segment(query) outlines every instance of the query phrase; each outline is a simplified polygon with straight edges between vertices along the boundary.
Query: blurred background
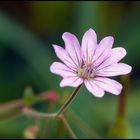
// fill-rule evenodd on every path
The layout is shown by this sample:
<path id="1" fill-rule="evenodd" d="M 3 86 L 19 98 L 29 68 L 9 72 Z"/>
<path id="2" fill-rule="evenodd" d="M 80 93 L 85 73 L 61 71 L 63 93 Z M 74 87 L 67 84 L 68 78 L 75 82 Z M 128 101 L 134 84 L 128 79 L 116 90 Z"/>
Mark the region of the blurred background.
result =
<path id="1" fill-rule="evenodd" d="M 55 106 L 53 111 L 59 108 L 64 101 L 64 99 L 70 95 L 72 88 L 60 88 L 59 83 L 61 79 L 59 76 L 53 75 L 50 71 L 50 66 L 54 61 L 58 60 L 55 55 L 52 44 L 64 45 L 62 38 L 62 34 L 67 31 L 76 35 L 80 41 L 85 31 L 91 28 L 95 29 L 98 37 L 98 41 L 104 37 L 110 35 L 112 35 L 115 39 L 114 47 L 124 47 L 127 51 L 127 55 L 123 60 L 123 62 L 130 64 L 133 68 L 130 79 L 127 102 L 127 116 L 126 118 L 129 123 L 131 131 L 131 138 L 139 138 L 140 136 L 139 129 L 140 131 L 140 88 L 139 84 L 140 78 L 140 2 L 129 2 L 125 1 L 119 2 L 104 1 L 100 2 L 95 1 L 91 2 L 86 2 L 58 1 L 54 2 L 48 1 L 40 2 L 38 1 L 8 2 L 1 1 L 0 4 L 0 105 L 16 99 L 23 98 L 24 91 L 27 86 L 31 87 L 36 95 L 45 91 L 56 91 L 59 96 L 59 103 Z M 100 99 L 93 96 L 83 87 L 76 99 L 71 105 L 70 107 L 75 114 L 67 115 L 67 119 L 78 138 L 90 138 L 99 135 L 105 139 L 108 135 L 108 130 L 112 124 L 116 119 L 117 114 L 119 97 L 108 93 L 104 97 Z M 31 118 L 28 118 L 24 115 L 20 114 L 8 118 L 0 120 L 0 138 L 25 138 L 25 132 L 29 126 L 35 125 Z M 50 133 L 45 137 L 56 138 L 69 138 L 69 137 L 59 122 L 55 124 L 46 124 L 52 126 L 52 131 L 44 133 Z M 40 103 L 38 108 L 44 111 L 43 107 L 48 106 L 48 102 L 43 105 Z M 79 119 L 79 125 L 76 119 Z"/>

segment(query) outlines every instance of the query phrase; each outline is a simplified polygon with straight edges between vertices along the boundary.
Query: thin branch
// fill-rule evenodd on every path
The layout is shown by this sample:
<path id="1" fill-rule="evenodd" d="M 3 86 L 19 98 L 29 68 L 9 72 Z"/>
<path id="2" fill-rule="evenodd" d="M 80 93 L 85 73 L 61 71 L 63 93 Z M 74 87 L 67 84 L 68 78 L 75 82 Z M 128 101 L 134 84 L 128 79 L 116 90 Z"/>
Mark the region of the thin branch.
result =
<path id="1" fill-rule="evenodd" d="M 64 117 L 63 114 L 66 110 L 68 107 L 72 102 L 78 93 L 78 92 L 80 89 L 82 85 L 82 84 L 78 86 L 74 91 L 70 97 L 66 101 L 58 111 L 59 112 L 53 113 L 44 113 L 38 112 L 34 110 L 28 108 L 24 108 L 21 110 L 22 107 L 24 107 L 24 102 L 22 100 L 18 100 L 10 102 L 0 106 L 1 111 L 9 110 L 14 108 L 18 108 L 18 111 L 20 108 L 20 111 L 27 115 L 35 117 L 42 118 L 40 117 L 51 119 L 57 119 L 57 118 L 62 120 L 63 123 L 70 135 L 72 139 L 76 139 L 76 137 L 74 133 L 70 127 L 68 123 Z M 44 100 L 44 96 L 40 95 L 39 98 L 43 100 Z"/>
<path id="2" fill-rule="evenodd" d="M 60 117 L 65 127 L 69 133 L 69 134 L 72 140 L 73 139 L 77 139 L 77 138 L 70 126 L 66 120 L 64 116 L 65 115 L 61 115 L 61 117 Z"/>
<path id="3" fill-rule="evenodd" d="M 18 110 L 15 110 L 15 111 L 7 113 L 8 114 L 4 115 L 6 114 L 0 115 L 0 120 L 4 120 L 9 118 L 20 114 L 22 112 Z"/>
<path id="4" fill-rule="evenodd" d="M 11 101 L 7 103 L 5 103 L 1 105 L 0 106 L 0 112 L 6 112 L 7 110 L 11 110 L 17 108 L 21 108 L 23 105 L 23 101 L 19 99 L 16 100 L 12 101 Z"/>
<path id="5" fill-rule="evenodd" d="M 76 88 L 68 99 L 67 101 L 66 99 L 66 101 L 59 110 L 56 115 L 57 116 L 58 116 L 64 113 L 68 107 L 74 99 L 78 93 L 78 92 L 80 89 L 82 85 L 83 84 L 80 85 Z"/>
<path id="6" fill-rule="evenodd" d="M 126 114 L 126 108 L 127 102 L 128 88 L 130 75 L 129 74 L 127 75 L 122 76 L 122 82 L 123 88 L 121 93 L 119 97 L 119 101 L 118 112 L 118 116 L 120 117 L 124 117 Z"/>
<path id="7" fill-rule="evenodd" d="M 73 125 L 77 125 L 80 130 L 87 136 L 91 138 L 101 138 L 98 134 L 91 129 L 83 120 L 80 120 L 82 119 L 78 117 L 75 112 L 74 112 L 70 109 L 67 113 L 69 117 L 72 117 L 71 121 L 75 124 Z"/>
<path id="8" fill-rule="evenodd" d="M 68 123 L 62 114 L 58 116 L 56 116 L 56 113 L 42 113 L 35 111 L 31 109 L 26 109 L 22 112 L 25 114 L 31 116 L 40 118 L 53 119 L 60 119 L 63 123 L 65 127 L 69 133 L 69 134 L 72 139 L 76 139 L 76 137 L 74 133 L 70 127 Z"/>
<path id="9" fill-rule="evenodd" d="M 0 120 L 6 119 L 13 116 L 17 115 L 21 113 L 21 110 L 24 106 L 25 108 L 25 105 L 22 99 L 16 99 L 18 100 L 11 101 L 0 105 Z M 45 96 L 44 96 L 46 93 L 47 92 L 44 92 L 42 93 L 37 97 L 41 100 L 44 101 L 48 98 Z"/>
<path id="10" fill-rule="evenodd" d="M 40 118 L 55 118 L 56 117 L 56 113 L 43 113 L 30 109 L 26 108 L 28 109 L 23 110 L 23 113 L 29 116 L 32 116 Z"/>

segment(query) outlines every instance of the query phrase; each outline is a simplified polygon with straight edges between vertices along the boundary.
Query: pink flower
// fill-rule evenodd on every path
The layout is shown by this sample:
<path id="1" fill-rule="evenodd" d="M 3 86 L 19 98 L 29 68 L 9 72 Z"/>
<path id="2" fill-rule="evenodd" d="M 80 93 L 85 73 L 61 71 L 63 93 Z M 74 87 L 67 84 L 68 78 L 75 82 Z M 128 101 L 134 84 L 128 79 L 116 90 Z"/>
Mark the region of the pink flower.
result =
<path id="1" fill-rule="evenodd" d="M 97 42 L 97 37 L 95 31 L 92 29 L 88 29 L 90 30 L 86 31 L 82 39 L 82 41 L 81 48 L 79 42 L 75 35 L 71 34 L 72 33 L 65 32 L 62 36 L 63 39 L 65 43 L 65 49 L 57 45 L 53 45 L 55 52 L 57 56 L 63 63 L 59 62 L 55 62 L 51 65 L 50 69 L 52 73 L 62 76 L 63 78 L 60 84 L 61 87 L 69 86 L 73 87 L 77 87 L 81 84 L 84 84 L 89 91 L 95 96 L 98 97 L 102 97 L 105 93 L 105 91 L 109 92 L 116 95 L 119 95 L 122 89 L 122 85 L 116 81 L 112 79 L 105 77 L 110 77 L 114 76 L 123 75 L 130 73 L 132 69 L 129 65 L 123 63 L 119 63 L 119 61 L 126 55 L 126 51 L 123 47 L 112 48 L 114 41 L 113 37 L 109 36 L 108 36 L 104 38 L 98 43 Z"/>

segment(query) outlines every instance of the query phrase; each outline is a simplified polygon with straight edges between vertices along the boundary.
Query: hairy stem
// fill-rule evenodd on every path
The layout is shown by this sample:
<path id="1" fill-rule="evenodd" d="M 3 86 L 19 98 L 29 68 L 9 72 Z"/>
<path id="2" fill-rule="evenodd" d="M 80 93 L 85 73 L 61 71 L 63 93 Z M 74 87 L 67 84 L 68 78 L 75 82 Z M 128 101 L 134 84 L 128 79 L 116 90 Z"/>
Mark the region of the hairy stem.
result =
<path id="1" fill-rule="evenodd" d="M 56 115 L 56 117 L 64 113 L 68 107 L 74 99 L 78 93 L 78 92 L 80 89 L 82 85 L 83 84 L 80 85 L 76 88 L 68 99 L 67 101 L 66 99 L 66 101 L 58 111 Z"/>

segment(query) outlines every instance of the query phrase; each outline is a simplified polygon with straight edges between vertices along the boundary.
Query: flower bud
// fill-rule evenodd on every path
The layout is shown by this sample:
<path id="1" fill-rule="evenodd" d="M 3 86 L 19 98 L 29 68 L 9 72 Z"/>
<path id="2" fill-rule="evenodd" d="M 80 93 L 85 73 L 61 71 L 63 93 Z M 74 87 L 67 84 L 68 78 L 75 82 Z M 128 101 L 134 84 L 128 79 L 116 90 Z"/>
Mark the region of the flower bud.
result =
<path id="1" fill-rule="evenodd" d="M 127 119 L 123 117 L 119 117 L 117 120 L 110 129 L 109 132 L 109 138 L 118 139 L 126 139 L 131 138 L 131 129 L 129 123 Z"/>
<path id="2" fill-rule="evenodd" d="M 45 98 L 47 101 L 52 102 L 54 103 L 58 101 L 59 97 L 59 94 L 55 91 L 49 91 L 42 95 L 42 98 Z"/>
<path id="3" fill-rule="evenodd" d="M 25 130 L 23 135 L 24 139 L 35 139 L 37 136 L 38 130 L 38 126 L 34 125 L 30 126 Z"/>

